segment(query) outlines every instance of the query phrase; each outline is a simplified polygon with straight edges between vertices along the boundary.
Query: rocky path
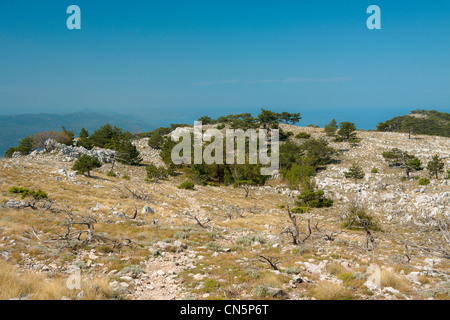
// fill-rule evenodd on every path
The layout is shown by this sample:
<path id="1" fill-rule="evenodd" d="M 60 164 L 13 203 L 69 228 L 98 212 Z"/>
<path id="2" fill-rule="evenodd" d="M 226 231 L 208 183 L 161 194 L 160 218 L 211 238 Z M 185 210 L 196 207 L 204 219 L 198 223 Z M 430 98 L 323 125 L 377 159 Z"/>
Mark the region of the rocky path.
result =
<path id="1" fill-rule="evenodd" d="M 146 274 L 137 284 L 135 292 L 133 294 L 133 299 L 140 300 L 181 300 L 188 294 L 179 278 L 178 273 L 190 267 L 191 262 L 186 252 L 172 254 L 165 252 L 163 256 L 152 258 L 146 262 L 144 269 Z"/>

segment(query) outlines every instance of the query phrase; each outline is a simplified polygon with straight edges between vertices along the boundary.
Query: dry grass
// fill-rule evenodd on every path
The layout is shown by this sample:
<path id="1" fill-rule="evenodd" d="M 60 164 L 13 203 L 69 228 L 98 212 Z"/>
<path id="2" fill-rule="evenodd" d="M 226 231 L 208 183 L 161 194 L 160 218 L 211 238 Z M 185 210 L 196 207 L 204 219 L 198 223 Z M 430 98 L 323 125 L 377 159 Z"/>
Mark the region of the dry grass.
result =
<path id="1" fill-rule="evenodd" d="M 59 300 L 64 297 L 75 299 L 80 292 L 84 292 L 82 299 L 92 300 L 103 299 L 107 299 L 113 297 L 113 293 L 109 287 L 107 279 L 86 280 L 82 280 L 82 286 L 81 290 L 71 290 L 66 286 L 67 278 L 61 277 L 50 279 L 41 273 L 29 272 L 19 273 L 15 267 L 3 261 L 0 261 L 0 300 L 4 300 L 21 297 L 27 295 L 28 299 L 39 300 Z"/>
<path id="2" fill-rule="evenodd" d="M 319 300 L 348 300 L 352 299 L 350 291 L 342 285 L 333 282 L 325 281 L 321 281 L 312 291 L 313 296 Z"/>
<path id="3" fill-rule="evenodd" d="M 409 289 L 409 286 L 407 280 L 391 271 L 385 269 L 381 271 L 381 287 L 383 288 L 387 287 L 391 287 L 402 292 L 403 292 Z"/>
<path id="4" fill-rule="evenodd" d="M 277 237 L 286 224 L 286 209 L 280 209 L 280 205 L 293 206 L 294 199 L 272 191 L 252 190 L 249 198 L 245 198 L 242 190 L 226 186 L 215 187 L 197 186 L 195 191 L 178 190 L 176 186 L 185 178 L 180 176 L 171 181 L 155 183 L 144 182 L 145 168 L 117 165 L 114 171 L 120 171 L 122 175 L 116 178 L 106 177 L 109 164 L 94 172 L 95 177 L 89 178 L 79 175 L 72 181 L 55 172 L 59 169 L 70 169 L 72 163 L 53 161 L 49 154 L 48 158 L 9 160 L 5 159 L 0 162 L 0 205 L 10 199 L 21 199 L 7 192 L 13 186 L 45 190 L 58 205 L 67 204 L 72 212 L 86 215 L 90 213 L 98 220 L 94 231 L 110 238 L 126 237 L 133 241 L 133 247 L 114 248 L 106 244 L 79 247 L 74 249 L 60 245 L 40 244 L 36 238 L 26 233 L 32 224 L 43 239 L 60 232 L 64 229 L 61 223 L 66 217 L 65 213 L 57 214 L 35 210 L 12 210 L 0 207 L 0 249 L 10 254 L 11 264 L 0 263 L 0 300 L 32 293 L 34 299 L 59 299 L 63 296 L 75 299 L 79 291 L 68 290 L 64 284 L 68 276 L 64 272 L 69 264 L 92 262 L 82 272 L 92 276 L 105 274 L 113 270 L 119 271 L 131 265 L 138 265 L 149 258 L 153 251 L 149 250 L 158 240 L 170 243 L 179 238 L 174 234 L 183 232 L 186 236 L 180 239 L 189 246 L 188 254 L 203 255 L 203 259 L 196 261 L 195 269 L 187 269 L 178 275 L 193 293 L 210 293 L 212 297 L 223 297 L 223 290 L 231 289 L 241 298 L 254 298 L 251 293 L 254 288 L 267 286 L 279 288 L 291 294 L 300 291 L 323 300 L 342 300 L 370 294 L 364 286 L 366 267 L 370 263 L 354 250 L 349 250 L 349 246 L 361 240 L 361 233 L 350 231 L 340 235 L 337 240 L 331 243 L 311 237 L 304 246 L 291 246 L 286 235 Z M 326 266 L 326 275 L 342 280 L 344 284 L 322 281 L 317 274 L 306 274 L 318 286 L 306 282 L 293 289 L 288 285 L 293 275 L 277 274 L 271 271 L 269 265 L 254 260 L 260 255 L 279 257 L 290 262 L 279 265 L 281 271 L 300 261 L 331 259 L 332 263 Z M 117 275 L 83 282 L 84 299 L 109 299 L 112 294 L 107 281 L 119 280 Z M 135 190 L 143 186 L 152 197 L 148 204 L 157 212 L 145 216 L 140 214 L 140 210 L 145 203 L 128 196 L 124 197 L 115 187 L 124 184 Z M 314 209 L 314 219 L 322 221 L 320 227 L 334 230 L 340 226 L 340 202 L 336 201 L 337 205 L 329 209 Z M 384 182 L 398 184 L 402 174 L 401 170 L 389 168 L 383 159 L 371 157 L 362 162 L 368 168 L 377 167 Z M 409 287 L 408 282 L 396 272 L 383 270 L 382 285 L 408 293 Z M 50 279 L 43 273 L 23 272 L 24 268 L 16 268 L 11 265 L 28 263 L 54 265 L 58 267 L 50 267 L 54 276 Z M 267 241 L 256 246 L 238 243 L 237 239 L 246 235 L 261 235 Z M 352 149 L 345 144 L 332 143 L 335 147 L 349 149 L 342 157 L 344 167 L 348 159 L 358 154 L 360 147 Z M 209 218 L 208 226 L 214 225 L 214 230 L 200 228 L 194 220 L 181 214 L 187 211 L 203 220 Z M 120 218 L 112 211 L 132 213 L 135 204 L 139 212 L 137 221 Z M 332 168 L 341 166 L 336 164 L 319 173 L 318 178 L 322 175 L 343 179 L 341 172 Z M 378 253 L 383 256 L 393 251 L 394 244 L 385 242 L 382 234 L 375 234 L 377 243 L 390 249 Z M 214 251 L 208 249 L 206 245 L 213 241 L 223 247 L 232 251 L 213 256 Z M 289 127 L 289 131 L 299 131 L 311 133 L 316 139 L 324 129 Z M 374 133 L 358 132 L 364 144 Z M 373 154 L 378 154 L 385 149 L 385 145 L 375 145 Z M 416 188 L 416 181 L 401 183 L 408 189 Z M 340 264 L 342 260 L 351 262 L 352 267 L 346 268 Z M 196 280 L 193 276 L 198 273 L 205 275 L 204 280 Z M 99 201 L 103 206 L 100 210 L 91 211 Z M 271 185 L 280 186 L 283 181 L 268 181 Z M 238 207 L 243 217 L 239 216 L 230 206 Z M 91 252 L 98 257 L 92 259 L 86 254 Z M 123 174 L 129 175 L 131 180 L 123 180 Z M 431 283 L 424 277 L 419 280 L 423 283 Z M 385 259 L 387 267 L 396 267 Z M 196 289 L 201 284 L 205 285 L 204 289 Z M 402 254 L 400 246 L 397 253 Z"/>

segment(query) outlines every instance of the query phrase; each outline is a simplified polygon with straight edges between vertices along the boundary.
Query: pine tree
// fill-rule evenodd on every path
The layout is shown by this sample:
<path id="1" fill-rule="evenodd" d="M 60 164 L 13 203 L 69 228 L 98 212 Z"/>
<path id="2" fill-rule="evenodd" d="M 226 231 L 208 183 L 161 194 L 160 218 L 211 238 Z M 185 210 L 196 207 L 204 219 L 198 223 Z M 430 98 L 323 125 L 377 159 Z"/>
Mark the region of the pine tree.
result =
<path id="1" fill-rule="evenodd" d="M 213 121 L 211 117 L 207 116 L 203 116 L 199 118 L 198 121 L 202 122 L 202 125 L 207 125 L 213 123 Z"/>
<path id="2" fill-rule="evenodd" d="M 80 131 L 79 136 L 80 139 L 88 138 L 89 136 L 89 132 L 84 128 L 83 127 Z"/>
<path id="3" fill-rule="evenodd" d="M 278 117 L 280 121 L 284 122 L 284 123 L 293 125 L 299 122 L 302 118 L 300 115 L 300 113 L 296 113 L 282 112 L 281 114 L 277 114 Z"/>
<path id="4" fill-rule="evenodd" d="M 325 125 L 324 130 L 327 136 L 331 136 L 331 137 L 335 135 L 337 130 L 338 130 L 338 126 L 336 121 L 337 120 L 333 119 L 332 120 L 329 124 Z"/>
<path id="5" fill-rule="evenodd" d="M 422 165 L 420 161 L 417 157 L 408 154 L 408 153 L 397 148 L 393 148 L 392 150 L 387 152 L 383 152 L 382 155 L 387 163 L 391 166 L 395 166 L 400 167 L 405 169 L 405 173 L 408 179 L 410 176 L 410 172 L 413 171 L 422 170 Z"/>
<path id="6" fill-rule="evenodd" d="M 339 128 L 338 134 L 341 138 L 343 140 L 347 140 L 355 138 L 356 134 L 354 131 L 356 131 L 356 127 L 354 123 L 348 122 L 342 122 L 340 125 L 340 130 Z"/>
<path id="7" fill-rule="evenodd" d="M 417 130 L 417 126 L 416 122 L 412 119 L 410 120 L 408 120 L 402 123 L 401 127 L 401 131 L 409 133 L 408 134 L 408 139 L 411 139 L 411 133 Z"/>
<path id="8" fill-rule="evenodd" d="M 94 169 L 94 168 L 98 168 L 102 166 L 101 162 L 96 157 L 83 154 L 74 164 L 71 170 L 75 170 L 78 174 L 87 173 L 88 177 L 90 177 L 90 171 Z"/>
<path id="9" fill-rule="evenodd" d="M 365 175 L 365 174 L 362 168 L 360 167 L 355 163 L 353 163 L 353 165 L 348 169 L 350 170 L 344 173 L 344 174 L 346 178 L 350 178 L 355 179 L 355 182 L 356 184 L 358 179 L 363 179 Z"/>
<path id="10" fill-rule="evenodd" d="M 265 129 L 269 129 L 278 124 L 278 115 L 274 112 L 268 110 L 262 109 L 261 108 L 261 112 L 258 116 L 260 123 L 263 127 Z"/>
<path id="11" fill-rule="evenodd" d="M 28 136 L 26 137 L 21 139 L 19 143 L 18 147 L 13 147 L 8 149 L 5 153 L 5 157 L 7 158 L 11 158 L 14 153 L 15 152 L 19 152 L 23 155 L 25 155 L 29 154 L 34 147 L 34 137 L 32 136 Z"/>
<path id="12" fill-rule="evenodd" d="M 427 168 L 427 170 L 431 173 L 429 174 L 435 175 L 436 179 L 438 179 L 438 175 L 439 173 L 444 171 L 444 163 L 441 158 L 437 155 L 434 155 L 431 161 L 428 163 Z"/>

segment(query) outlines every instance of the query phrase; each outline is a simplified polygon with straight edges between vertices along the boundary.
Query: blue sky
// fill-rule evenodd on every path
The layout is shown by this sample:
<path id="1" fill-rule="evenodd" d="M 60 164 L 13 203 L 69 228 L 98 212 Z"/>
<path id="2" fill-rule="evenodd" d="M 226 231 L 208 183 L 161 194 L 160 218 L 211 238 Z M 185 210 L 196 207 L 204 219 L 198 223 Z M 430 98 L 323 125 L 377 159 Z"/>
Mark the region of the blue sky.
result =
<path id="1" fill-rule="evenodd" d="M 0 4 L 0 114 L 12 114 L 46 112 L 66 113 L 86 109 L 103 112 L 134 113 L 162 122 L 190 121 L 206 113 L 214 116 L 245 112 L 257 113 L 261 107 L 278 111 L 302 112 L 304 125 L 314 123 L 322 125 L 333 117 L 340 121 L 351 120 L 363 127 L 375 127 L 377 122 L 420 108 L 450 112 L 450 1 L 356 0 L 334 1 L 266 1 L 262 0 L 156 1 L 2 0 Z M 373 4 L 380 6 L 382 13 L 382 30 L 367 30 L 367 7 Z M 81 8 L 82 30 L 66 29 L 67 7 L 73 3 Z"/>

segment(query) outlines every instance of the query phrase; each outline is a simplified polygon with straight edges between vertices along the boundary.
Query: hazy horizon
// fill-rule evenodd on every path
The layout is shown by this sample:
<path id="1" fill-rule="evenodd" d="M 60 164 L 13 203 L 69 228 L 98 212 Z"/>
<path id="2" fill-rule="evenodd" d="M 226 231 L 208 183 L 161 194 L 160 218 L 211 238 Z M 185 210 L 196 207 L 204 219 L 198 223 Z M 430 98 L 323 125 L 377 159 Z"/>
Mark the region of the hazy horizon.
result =
<path id="1" fill-rule="evenodd" d="M 297 125 L 301 127 L 305 127 L 311 124 L 322 127 L 334 118 L 338 123 L 344 121 L 354 122 L 358 129 L 369 130 L 374 130 L 378 124 L 394 117 L 405 115 L 414 110 L 422 109 L 427 110 L 435 110 L 439 112 L 447 112 L 434 108 L 420 108 L 388 109 L 381 110 L 379 109 L 371 109 L 361 110 L 357 113 L 351 109 L 344 109 L 334 110 L 330 109 L 314 110 L 293 110 L 301 113 L 302 118 Z M 157 127 L 180 123 L 191 125 L 199 118 L 204 115 L 208 115 L 214 118 L 231 114 L 249 112 L 256 117 L 261 110 L 257 108 L 246 110 L 230 110 L 233 112 L 208 112 L 206 109 L 205 112 L 186 112 L 182 114 L 166 114 L 162 116 L 154 116 L 151 111 L 147 112 L 125 113 L 106 111 L 87 109 L 81 109 L 68 112 L 48 112 L 30 113 L 8 114 L 0 114 L 0 117 L 45 114 L 64 116 L 79 113 L 94 113 L 106 116 L 126 116 L 135 119 L 142 119 L 143 125 L 142 129 L 150 131 Z M 281 109 L 272 111 L 280 112 L 285 111 Z"/>

